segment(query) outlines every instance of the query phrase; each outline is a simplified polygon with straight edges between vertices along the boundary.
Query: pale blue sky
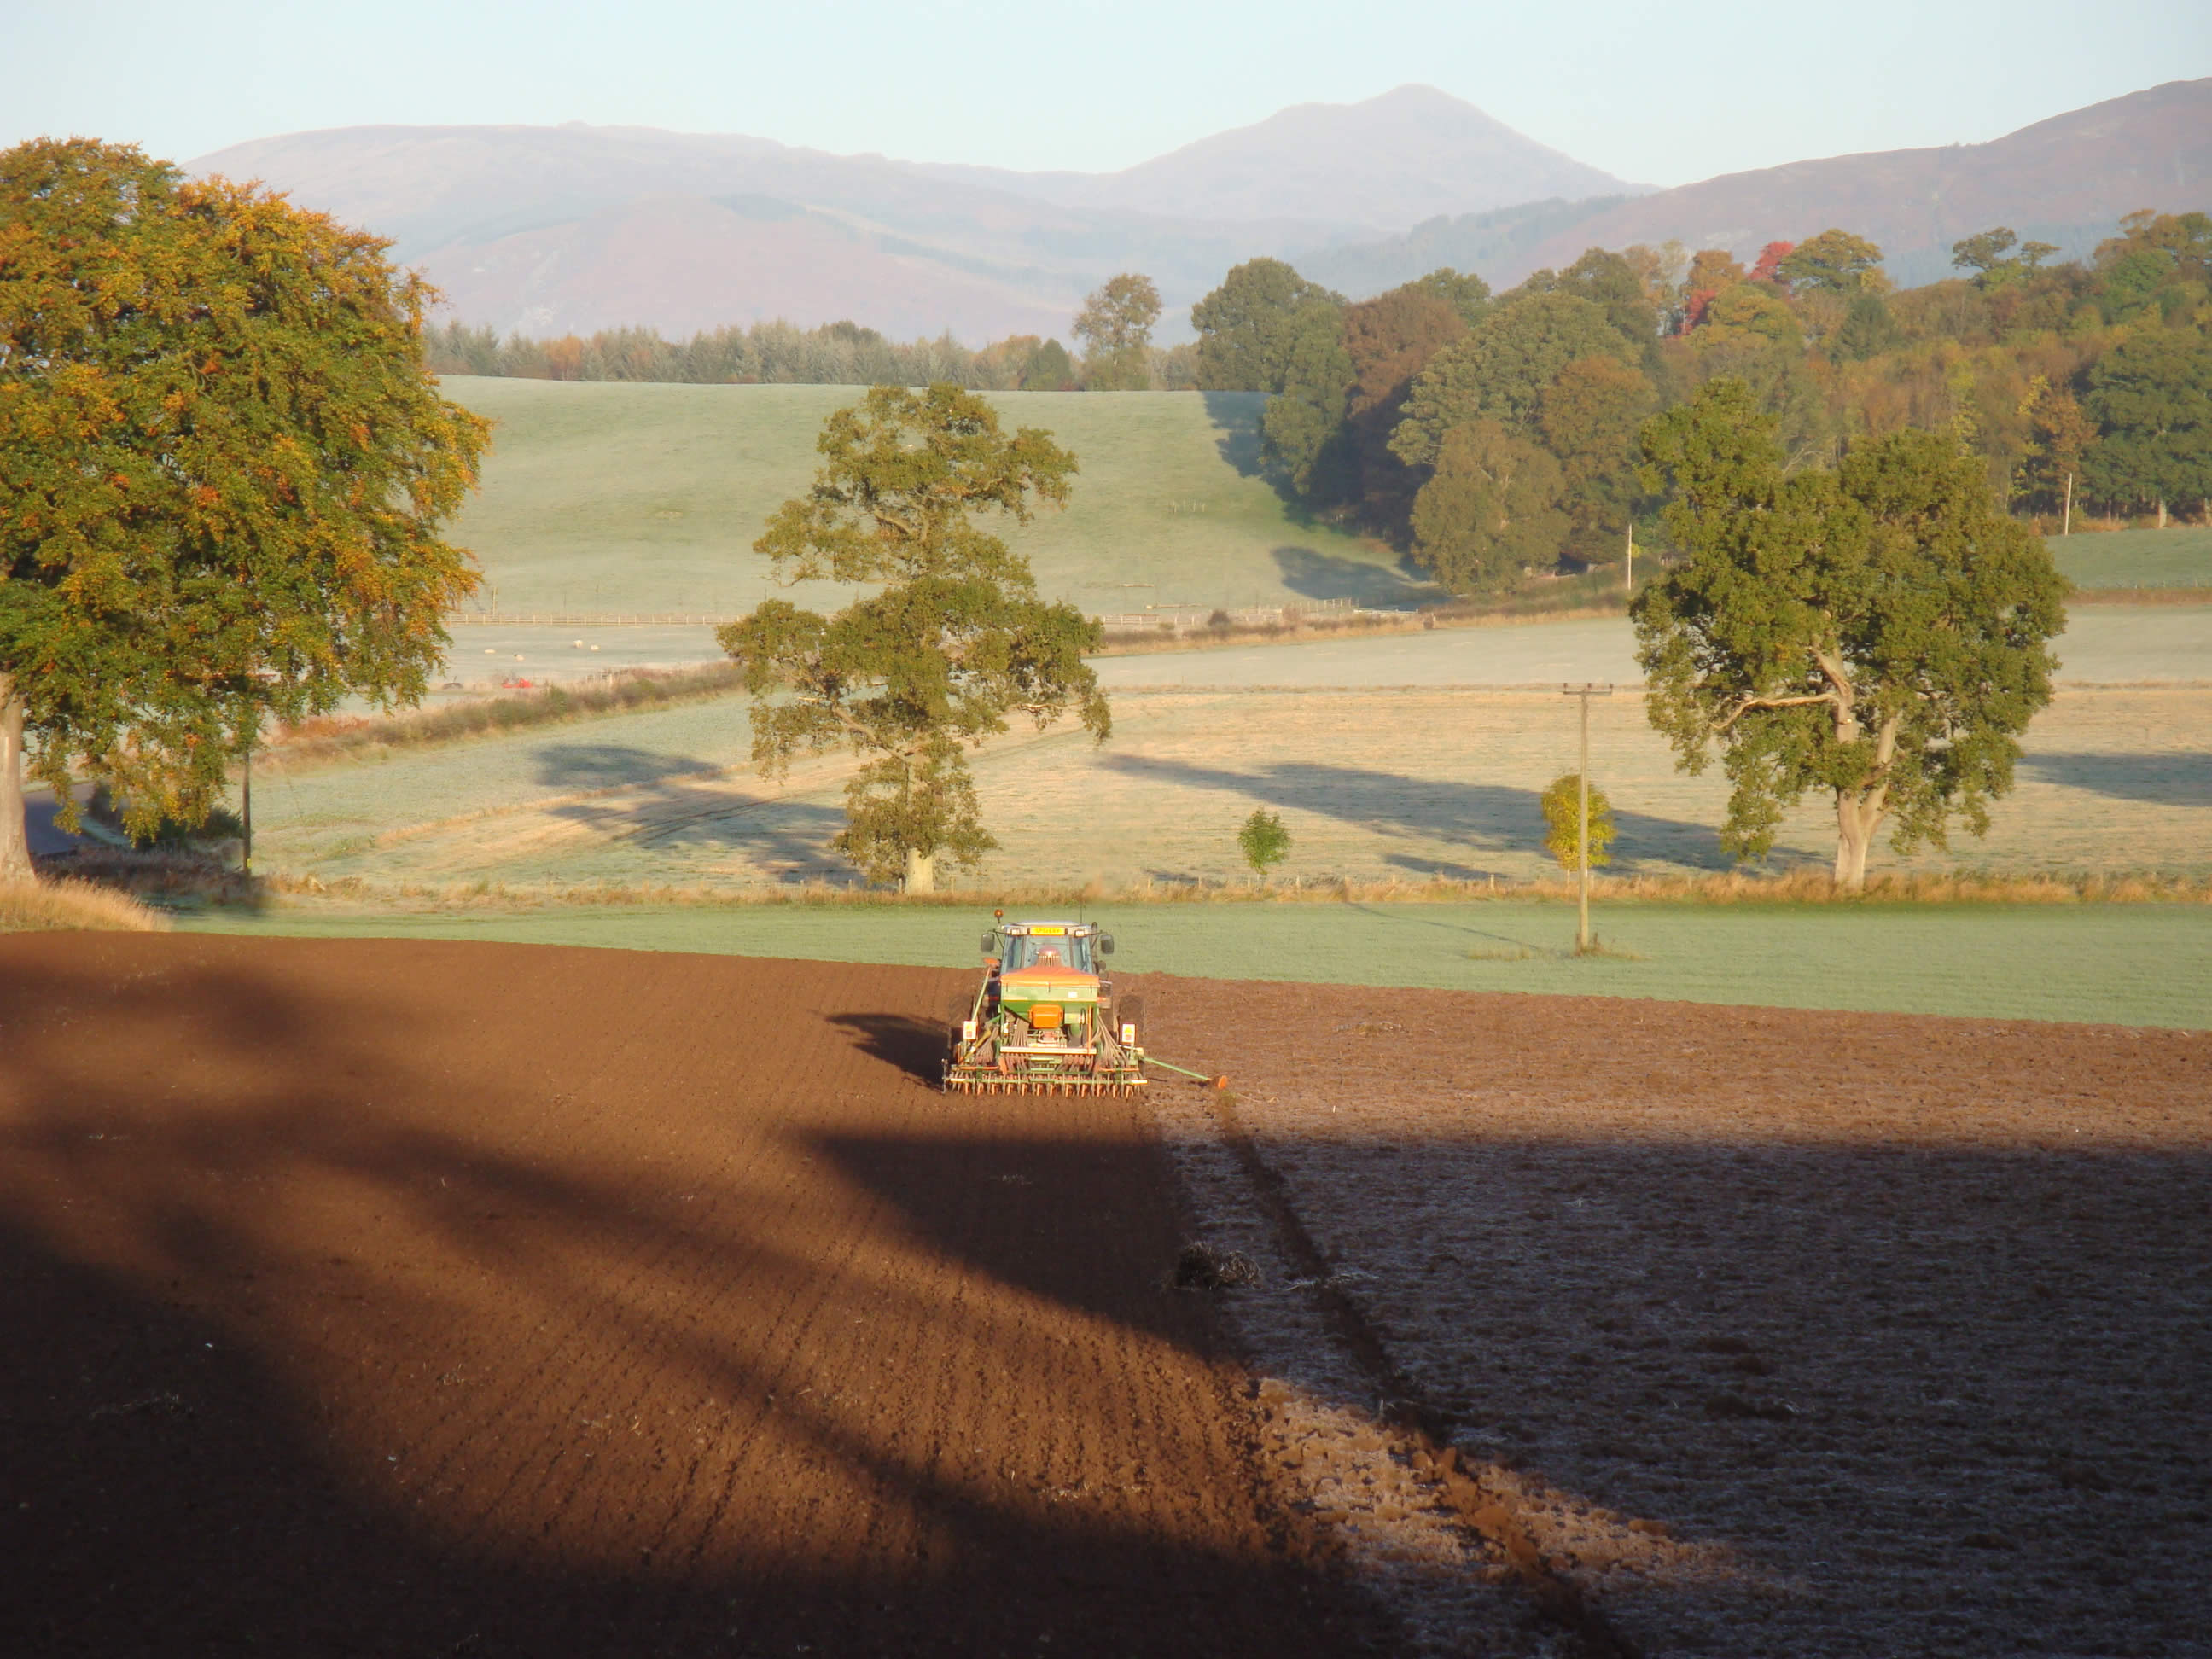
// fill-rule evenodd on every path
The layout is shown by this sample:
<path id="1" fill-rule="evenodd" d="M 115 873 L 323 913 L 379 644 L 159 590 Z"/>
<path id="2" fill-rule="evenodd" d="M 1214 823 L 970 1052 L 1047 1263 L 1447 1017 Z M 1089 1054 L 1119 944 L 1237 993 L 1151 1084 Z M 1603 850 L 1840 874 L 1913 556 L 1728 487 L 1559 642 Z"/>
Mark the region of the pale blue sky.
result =
<path id="1" fill-rule="evenodd" d="M 1626 178 L 1667 185 L 1819 155 L 1988 139 L 2056 113 L 2166 81 L 2212 76 L 2212 6 L 2203 0 L 1857 0 L 1830 6 L 1597 0 L 1573 7 L 1376 0 L 1076 3 L 710 3 L 644 0 L 617 5 L 391 0 L 373 7 L 251 0 L 0 0 L 0 146 L 44 132 L 96 134 L 182 161 L 252 137 L 345 125 L 589 122 L 751 134 L 827 149 L 1022 167 L 1114 170 L 1298 101 L 1354 101 L 1410 81 L 1438 85 L 1540 141 Z"/>

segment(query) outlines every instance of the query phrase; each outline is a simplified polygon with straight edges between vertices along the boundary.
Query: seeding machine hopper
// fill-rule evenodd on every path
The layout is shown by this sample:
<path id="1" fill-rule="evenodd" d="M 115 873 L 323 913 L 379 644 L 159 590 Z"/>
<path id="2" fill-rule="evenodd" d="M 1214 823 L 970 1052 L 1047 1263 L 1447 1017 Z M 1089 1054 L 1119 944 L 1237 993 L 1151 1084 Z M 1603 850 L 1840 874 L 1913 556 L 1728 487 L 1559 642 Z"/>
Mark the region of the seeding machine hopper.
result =
<path id="1" fill-rule="evenodd" d="M 1025 1091 L 1126 1094 L 1145 1087 L 1140 999 L 1117 999 L 1098 962 L 1113 952 L 1113 939 L 1093 925 L 1066 921 L 1005 921 L 1001 914 L 982 942 L 987 973 L 972 997 L 959 998 L 951 1010 L 944 1085 L 955 1092 Z"/>

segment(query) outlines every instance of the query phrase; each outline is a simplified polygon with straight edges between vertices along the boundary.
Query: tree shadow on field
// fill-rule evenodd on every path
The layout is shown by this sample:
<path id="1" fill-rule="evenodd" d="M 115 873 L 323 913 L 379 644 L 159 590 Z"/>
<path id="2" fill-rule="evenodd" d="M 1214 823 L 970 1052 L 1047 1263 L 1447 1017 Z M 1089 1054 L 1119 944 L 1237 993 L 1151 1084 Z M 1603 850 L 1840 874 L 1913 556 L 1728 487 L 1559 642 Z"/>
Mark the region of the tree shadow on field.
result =
<path id="1" fill-rule="evenodd" d="M 42 936 L 0 941 L 0 1380 L 9 1446 L 0 1531 L 0 1610 L 11 1653 L 925 1654 L 1369 1652 L 1396 1644 L 1388 1623 L 1330 1569 L 1261 1540 L 1249 1471 L 1218 1440 L 1219 1340 L 1205 1305 L 1150 1288 L 1177 1243 L 1172 1185 L 1136 1118 L 1039 1138 L 970 1112 L 901 1155 L 914 1093 L 884 1077 L 909 1039 L 892 1023 L 840 1043 L 812 1010 L 902 1011 L 946 991 L 946 975 L 902 970 L 446 943 Z M 1116 1333 L 1134 1333 L 1164 1391 L 1133 1401 Z M 917 1250 L 913 1238 L 967 1225 L 963 1251 Z"/>
<path id="2" fill-rule="evenodd" d="M 643 848 L 716 847 L 740 850 L 767 866 L 803 870 L 843 868 L 829 849 L 830 838 L 845 825 L 842 811 L 769 793 L 737 794 L 726 781 L 732 769 L 705 759 L 671 755 L 628 745 L 555 743 L 537 749 L 538 783 L 563 792 L 593 793 L 599 798 L 571 801 L 553 808 L 550 815 L 586 826 L 606 839 L 625 841 Z"/>
<path id="3" fill-rule="evenodd" d="M 1267 805 L 1323 815 L 1387 837 L 1419 837 L 1482 852 L 1541 852 L 1545 831 L 1540 791 L 1500 785 L 1419 779 L 1357 768 L 1311 763 L 1278 763 L 1246 773 L 1144 756 L 1113 755 L 1097 763 L 1138 779 L 1232 793 Z M 1734 867 L 1712 826 L 1615 809 L 1614 872 L 1632 872 L 1654 862 L 1713 869 Z M 1455 863 L 1462 878 L 1479 878 L 1491 872 Z"/>
<path id="4" fill-rule="evenodd" d="M 1272 552 L 1285 585 L 1295 592 L 1314 599 L 1346 599 L 1377 609 L 1407 610 L 1443 599 L 1444 593 L 1402 556 L 1395 568 L 1320 552 L 1304 546 L 1277 546 Z"/>
<path id="5" fill-rule="evenodd" d="M 1219 458 L 1243 477 L 1258 477 L 1262 472 L 1261 418 L 1267 398 L 1264 392 L 1202 392 L 1200 395 L 1209 421 L 1216 430 L 1216 449 Z"/>
<path id="6" fill-rule="evenodd" d="M 2150 755 L 2089 753 L 2036 753 L 2022 758 L 2021 768 L 2051 783 L 2131 801 L 2185 807 L 2212 807 L 2212 753 L 2202 752 Z"/>

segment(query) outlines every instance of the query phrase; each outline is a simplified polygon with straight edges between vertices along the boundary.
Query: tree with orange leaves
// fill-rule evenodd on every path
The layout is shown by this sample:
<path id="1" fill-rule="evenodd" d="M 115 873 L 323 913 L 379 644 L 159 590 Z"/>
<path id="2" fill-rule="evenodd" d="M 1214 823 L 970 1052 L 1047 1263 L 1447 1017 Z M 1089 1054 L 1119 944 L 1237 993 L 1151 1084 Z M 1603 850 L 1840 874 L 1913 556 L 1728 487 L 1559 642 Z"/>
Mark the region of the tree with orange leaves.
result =
<path id="1" fill-rule="evenodd" d="M 112 786 L 133 834 L 204 821 L 239 751 L 265 722 L 328 711 L 350 694 L 385 707 L 418 700 L 448 643 L 441 618 L 477 582 L 465 556 L 437 532 L 474 483 L 487 423 L 443 399 L 422 365 L 422 315 L 432 292 L 386 262 L 384 243 L 255 188 L 216 179 L 196 182 L 133 148 L 40 139 L 0 153 L 0 882 L 32 875 L 22 832 L 24 773 L 54 787 L 65 826 L 75 827 L 74 779 L 90 775 Z"/>

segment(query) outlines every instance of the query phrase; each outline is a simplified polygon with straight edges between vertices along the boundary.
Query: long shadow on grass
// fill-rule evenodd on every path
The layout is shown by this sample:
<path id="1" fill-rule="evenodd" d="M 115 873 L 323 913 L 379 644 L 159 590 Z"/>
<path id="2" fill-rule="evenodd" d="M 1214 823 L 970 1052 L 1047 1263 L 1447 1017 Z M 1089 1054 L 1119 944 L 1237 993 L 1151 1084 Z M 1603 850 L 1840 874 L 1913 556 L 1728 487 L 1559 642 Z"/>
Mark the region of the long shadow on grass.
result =
<path id="1" fill-rule="evenodd" d="M 844 823 L 842 811 L 768 794 L 742 798 L 715 784 L 727 775 L 727 769 L 711 761 L 619 744 L 559 743 L 540 748 L 538 782 L 562 791 L 621 791 L 610 798 L 579 800 L 552 809 L 552 815 L 588 826 L 604 836 L 650 848 L 718 847 L 743 850 L 766 866 L 799 869 L 842 867 L 827 852 L 829 840 Z"/>
<path id="2" fill-rule="evenodd" d="M 1285 585 L 1296 593 L 1318 599 L 1348 599 L 1378 607 L 1410 609 L 1418 603 L 1441 599 L 1442 592 L 1401 559 L 1397 569 L 1322 552 L 1306 547 L 1285 545 L 1272 550 Z"/>
<path id="3" fill-rule="evenodd" d="M 1233 793 L 1262 804 L 1327 816 L 1385 836 L 1418 836 L 1481 852 L 1524 852 L 1541 849 L 1545 829 L 1539 791 L 1497 785 L 1418 779 L 1355 767 L 1283 762 L 1246 773 L 1144 756 L 1112 755 L 1097 763 L 1134 778 Z M 1614 870 L 1633 871 L 1648 861 L 1711 868 L 1731 866 L 1711 826 L 1615 809 Z M 1455 864 L 1462 878 L 1480 878 L 1491 872 Z"/>
<path id="4" fill-rule="evenodd" d="M 2212 754 L 2198 752 L 2160 756 L 2087 752 L 2031 754 L 2021 762 L 2021 768 L 2050 782 L 2130 801 L 2190 807 L 2212 807 Z"/>

